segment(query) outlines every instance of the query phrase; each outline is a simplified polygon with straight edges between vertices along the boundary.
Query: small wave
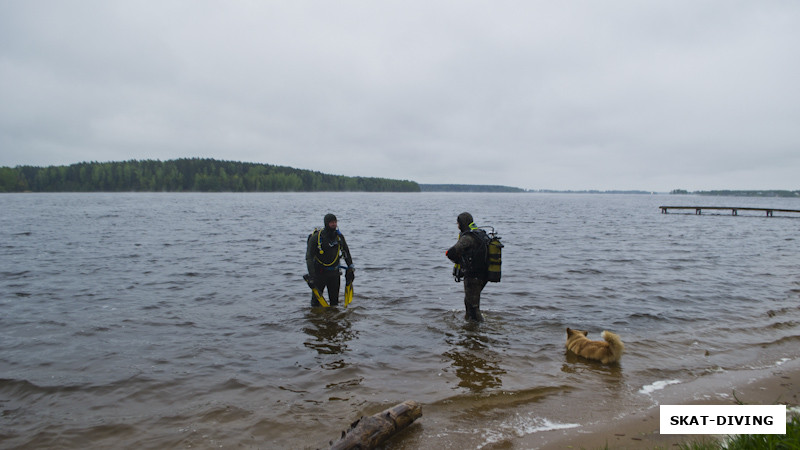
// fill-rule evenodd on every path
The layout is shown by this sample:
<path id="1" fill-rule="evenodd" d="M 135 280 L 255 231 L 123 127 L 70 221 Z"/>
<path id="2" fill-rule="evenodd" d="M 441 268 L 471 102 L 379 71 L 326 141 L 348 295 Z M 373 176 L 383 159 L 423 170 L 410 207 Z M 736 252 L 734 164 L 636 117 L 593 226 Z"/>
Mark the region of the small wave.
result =
<path id="1" fill-rule="evenodd" d="M 253 412 L 248 410 L 229 405 L 226 405 L 218 407 L 213 407 L 201 414 L 202 421 L 216 423 L 226 423 L 233 422 L 244 419 L 253 415 Z"/>
<path id="2" fill-rule="evenodd" d="M 47 386 L 39 385 L 27 380 L 15 379 L 8 379 L 0 378 L 0 394 L 3 394 L 4 400 L 15 399 L 31 402 L 31 396 L 38 398 L 42 396 L 50 396 L 54 395 L 81 391 L 87 388 L 81 385 L 57 385 Z"/>
<path id="3" fill-rule="evenodd" d="M 772 309 L 767 311 L 766 313 L 768 317 L 774 317 L 778 315 L 783 315 L 794 312 L 796 309 L 800 309 L 800 307 L 782 307 L 784 308 L 776 309 Z"/>
<path id="4" fill-rule="evenodd" d="M 700 373 L 701 375 L 708 374 L 712 374 L 725 373 L 726 369 L 722 367 L 718 366 L 714 366 L 712 367 L 708 367 L 704 369 L 702 369 Z"/>
<path id="5" fill-rule="evenodd" d="M 493 391 L 486 393 L 480 394 L 476 397 L 475 393 L 464 393 L 441 399 L 441 400 L 431 403 L 431 406 L 439 407 L 444 405 L 447 409 L 454 410 L 462 410 L 469 407 L 472 411 L 478 412 L 496 409 L 513 408 L 522 405 L 537 402 L 548 397 L 565 393 L 573 390 L 573 386 L 563 385 L 557 386 L 542 386 L 513 391 Z M 480 398 L 480 405 L 475 404 L 476 398 Z"/>
<path id="6" fill-rule="evenodd" d="M 767 348 L 766 347 L 783 345 L 788 343 L 793 344 L 794 341 L 800 340 L 800 336 L 796 335 L 792 335 L 788 336 L 784 336 L 772 341 L 761 342 L 759 345 L 763 348 Z"/>
<path id="7" fill-rule="evenodd" d="M 23 277 L 30 273 L 30 271 L 26 270 L 18 272 L 12 272 L 6 271 L 0 272 L 0 276 L 1 275 L 5 278 L 12 278 Z"/>
<path id="8" fill-rule="evenodd" d="M 250 388 L 250 385 L 243 381 L 239 379 L 235 378 L 230 378 L 213 390 L 214 392 L 221 391 L 226 391 L 233 390 L 231 391 L 245 390 Z"/>
<path id="9" fill-rule="evenodd" d="M 552 421 L 546 418 L 515 415 L 517 416 L 503 422 L 495 429 L 483 430 L 484 442 L 477 446 L 478 449 L 504 442 L 510 437 L 523 437 L 531 434 L 548 431 L 575 428 L 580 427 L 580 424 L 568 423 L 560 423 Z"/>
<path id="10" fill-rule="evenodd" d="M 797 327 L 798 326 L 798 322 L 792 321 L 788 322 L 780 322 L 771 324 L 766 328 L 775 329 L 792 329 Z"/>
<path id="11" fill-rule="evenodd" d="M 591 268 L 587 268 L 585 269 L 573 269 L 567 270 L 567 273 L 576 274 L 598 275 L 604 273 L 600 270 Z"/>
<path id="12" fill-rule="evenodd" d="M 660 380 L 648 385 L 641 388 L 638 392 L 642 394 L 650 395 L 653 392 L 664 389 L 666 386 L 674 384 L 679 384 L 682 382 L 679 380 Z"/>
<path id="13" fill-rule="evenodd" d="M 660 321 L 664 319 L 662 316 L 645 312 L 637 312 L 629 314 L 628 318 L 632 320 L 637 320 L 641 319 L 648 320 L 658 320 Z"/>
<path id="14" fill-rule="evenodd" d="M 6 379 L 0 377 L 0 390 L 5 396 L 12 397 L 15 395 L 21 397 L 30 392 L 38 392 L 42 389 L 40 387 L 26 380 Z"/>
<path id="15" fill-rule="evenodd" d="M 99 327 L 94 327 L 90 329 L 82 329 L 74 333 L 73 336 L 84 337 L 89 337 L 94 336 L 99 333 L 104 332 L 110 331 L 110 328 L 98 326 Z"/>

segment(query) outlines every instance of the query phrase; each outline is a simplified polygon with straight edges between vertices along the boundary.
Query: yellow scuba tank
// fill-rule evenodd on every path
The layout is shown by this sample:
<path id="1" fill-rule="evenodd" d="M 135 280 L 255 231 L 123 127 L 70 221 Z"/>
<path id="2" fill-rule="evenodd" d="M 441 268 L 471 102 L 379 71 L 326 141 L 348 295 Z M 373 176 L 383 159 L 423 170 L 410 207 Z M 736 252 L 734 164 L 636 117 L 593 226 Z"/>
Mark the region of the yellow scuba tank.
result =
<path id="1" fill-rule="evenodd" d="M 500 237 L 493 232 L 490 235 L 490 239 L 488 245 L 488 282 L 500 282 L 501 278 L 502 251 L 503 245 L 500 241 Z"/>

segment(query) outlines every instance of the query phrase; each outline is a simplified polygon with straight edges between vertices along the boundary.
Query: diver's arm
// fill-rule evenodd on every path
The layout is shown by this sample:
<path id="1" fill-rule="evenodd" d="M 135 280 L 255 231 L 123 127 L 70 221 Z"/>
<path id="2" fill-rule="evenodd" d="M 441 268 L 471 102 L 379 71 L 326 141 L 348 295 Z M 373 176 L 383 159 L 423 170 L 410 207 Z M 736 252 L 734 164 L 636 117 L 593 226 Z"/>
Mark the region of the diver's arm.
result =
<path id="1" fill-rule="evenodd" d="M 314 244 L 316 240 L 314 237 L 315 233 L 312 233 L 308 240 L 307 244 L 306 261 L 308 273 L 313 279 L 314 273 L 314 264 L 315 254 L 318 250 L 316 245 Z"/>
<path id="2" fill-rule="evenodd" d="M 342 254 L 344 258 L 348 268 L 353 268 L 353 262 L 351 254 L 349 248 L 343 235 L 341 233 L 339 236 L 341 240 L 342 248 Z"/>
<path id="3" fill-rule="evenodd" d="M 463 233 L 459 238 L 456 244 L 446 251 L 446 255 L 450 260 L 456 263 L 461 262 L 461 258 L 464 253 L 474 244 L 474 238 L 467 233 Z"/>

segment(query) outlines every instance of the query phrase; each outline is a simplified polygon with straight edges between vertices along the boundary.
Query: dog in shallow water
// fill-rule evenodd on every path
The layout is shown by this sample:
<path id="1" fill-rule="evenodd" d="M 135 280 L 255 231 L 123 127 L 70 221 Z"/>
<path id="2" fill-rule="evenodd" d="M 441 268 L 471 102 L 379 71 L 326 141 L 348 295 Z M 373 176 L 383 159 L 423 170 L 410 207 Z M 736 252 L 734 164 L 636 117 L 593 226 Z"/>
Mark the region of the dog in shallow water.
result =
<path id="1" fill-rule="evenodd" d="M 604 364 L 611 364 L 619 361 L 624 350 L 624 345 L 617 334 L 607 331 L 602 331 L 601 336 L 605 341 L 594 341 L 587 338 L 588 331 L 576 330 L 566 328 L 567 335 L 566 348 L 573 353 L 584 358 L 600 361 Z"/>

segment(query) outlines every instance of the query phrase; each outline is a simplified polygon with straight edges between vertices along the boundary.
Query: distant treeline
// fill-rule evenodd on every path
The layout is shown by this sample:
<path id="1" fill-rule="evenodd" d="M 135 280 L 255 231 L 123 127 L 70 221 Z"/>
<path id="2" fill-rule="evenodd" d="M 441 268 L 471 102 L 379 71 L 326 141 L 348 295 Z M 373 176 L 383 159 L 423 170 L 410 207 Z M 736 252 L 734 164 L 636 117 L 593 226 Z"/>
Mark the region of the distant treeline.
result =
<path id="1" fill-rule="evenodd" d="M 800 197 L 800 191 L 778 190 L 722 190 L 700 191 L 689 192 L 685 190 L 678 189 L 671 191 L 671 194 L 685 195 L 690 194 L 706 196 L 729 196 L 752 197 Z"/>
<path id="2" fill-rule="evenodd" d="M 635 190 L 565 190 L 547 190 L 542 189 L 538 190 L 530 190 L 526 192 L 541 193 L 551 193 L 574 194 L 645 194 L 650 195 L 655 193 L 651 191 Z"/>
<path id="3" fill-rule="evenodd" d="M 525 190 L 523 189 L 512 187 L 496 185 L 476 185 L 454 184 L 420 184 L 421 192 L 525 192 Z"/>
<path id="4" fill-rule="evenodd" d="M 63 166 L 36 167 L 32 166 L 0 167 L 0 192 L 126 192 L 135 191 L 158 192 L 285 192 L 340 191 L 393 192 L 420 192 L 420 186 L 413 181 L 331 175 L 318 172 L 274 165 L 193 158 L 164 161 L 154 160 L 133 160 L 121 162 L 87 162 Z"/>

